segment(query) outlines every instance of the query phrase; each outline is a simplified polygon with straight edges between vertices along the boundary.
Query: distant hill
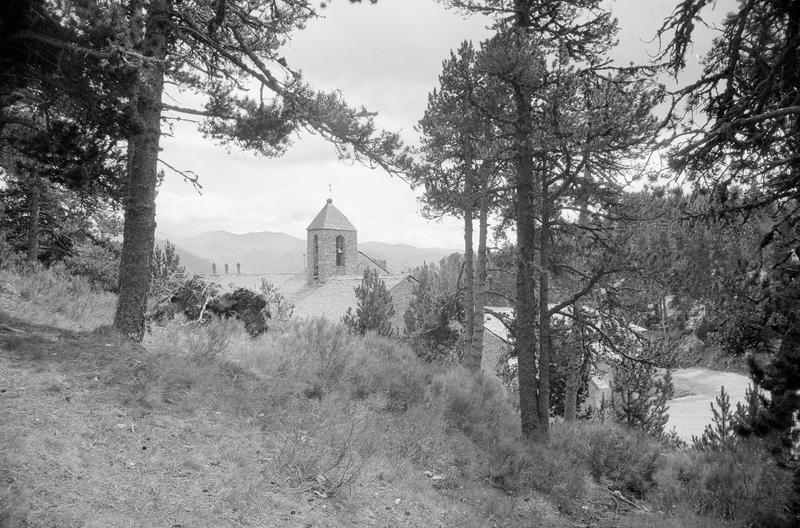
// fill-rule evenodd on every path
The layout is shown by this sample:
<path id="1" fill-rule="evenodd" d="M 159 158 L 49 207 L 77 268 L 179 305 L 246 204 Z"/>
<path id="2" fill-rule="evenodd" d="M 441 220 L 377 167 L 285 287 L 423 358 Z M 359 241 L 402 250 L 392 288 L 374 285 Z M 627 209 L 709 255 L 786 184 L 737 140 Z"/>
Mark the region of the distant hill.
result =
<path id="1" fill-rule="evenodd" d="M 359 250 L 373 258 L 385 259 L 389 270 L 396 273 L 410 270 L 425 263 L 437 263 L 443 258 L 460 250 L 440 248 L 419 248 L 414 246 L 403 244 L 390 244 L 378 242 L 359 242 Z"/>
<path id="2" fill-rule="evenodd" d="M 228 263 L 232 272 L 237 262 L 241 263 L 243 273 L 294 273 L 304 270 L 304 255 L 306 251 L 306 241 L 284 233 L 268 232 L 258 232 L 242 234 L 234 234 L 223 231 L 213 231 L 178 240 L 182 246 L 210 261 L 217 263 L 218 270 L 224 269 L 224 264 Z"/>
<path id="3" fill-rule="evenodd" d="M 206 274 L 211 272 L 212 261 L 198 256 L 180 245 L 175 243 L 172 239 L 169 239 L 170 243 L 175 245 L 176 252 L 180 258 L 181 263 L 188 272 L 196 274 Z M 163 249 L 164 246 L 167 239 L 160 238 L 156 238 L 155 245 L 159 246 Z"/>
<path id="4" fill-rule="evenodd" d="M 197 273 L 210 273 L 211 263 L 216 262 L 219 273 L 223 271 L 225 262 L 229 264 L 231 272 L 235 272 L 237 262 L 241 263 L 242 273 L 253 274 L 288 273 L 297 273 L 303 271 L 305 264 L 306 240 L 284 233 L 276 232 L 257 232 L 242 234 L 235 234 L 224 231 L 213 231 L 174 240 L 170 237 L 170 241 L 175 243 L 177 250 L 188 270 Z M 426 262 L 436 262 L 458 250 L 439 248 L 420 248 L 403 244 L 389 244 L 378 242 L 359 242 L 359 249 L 367 255 L 376 259 L 385 259 L 389 270 L 394 273 L 409 270 Z"/>

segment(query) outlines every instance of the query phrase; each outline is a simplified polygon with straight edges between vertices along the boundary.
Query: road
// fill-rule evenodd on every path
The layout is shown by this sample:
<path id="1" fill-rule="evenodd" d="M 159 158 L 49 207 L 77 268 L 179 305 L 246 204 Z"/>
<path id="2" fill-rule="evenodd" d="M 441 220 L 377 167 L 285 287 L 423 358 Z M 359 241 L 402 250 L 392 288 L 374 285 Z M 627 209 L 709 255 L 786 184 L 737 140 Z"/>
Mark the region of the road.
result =
<path id="1" fill-rule="evenodd" d="M 749 378 L 740 374 L 713 370 L 702 368 L 677 369 L 673 373 L 673 380 L 676 394 L 691 394 L 686 396 L 674 399 L 669 402 L 669 413 L 670 417 L 666 427 L 667 432 L 674 427 L 680 437 L 686 440 L 690 440 L 692 435 L 701 435 L 706 424 L 710 423 L 712 416 L 710 405 L 720 393 L 720 387 L 724 386 L 726 391 L 730 396 L 731 405 L 734 410 L 737 402 L 744 401 L 746 388 L 750 383 Z"/>

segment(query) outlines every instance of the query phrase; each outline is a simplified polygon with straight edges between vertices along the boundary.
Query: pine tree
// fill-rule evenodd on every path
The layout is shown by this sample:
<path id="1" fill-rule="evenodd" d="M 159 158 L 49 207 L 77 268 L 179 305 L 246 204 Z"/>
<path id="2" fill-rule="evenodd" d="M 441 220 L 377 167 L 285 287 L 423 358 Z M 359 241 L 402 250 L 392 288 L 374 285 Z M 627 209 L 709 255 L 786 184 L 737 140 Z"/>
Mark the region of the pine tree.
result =
<path id="1" fill-rule="evenodd" d="M 405 333 L 410 340 L 412 348 L 419 357 L 429 361 L 440 361 L 452 357 L 462 335 L 460 331 L 463 327 L 464 309 L 461 303 L 462 298 L 458 288 L 458 277 L 462 262 L 460 255 L 456 254 L 442 260 L 439 265 L 427 264 L 415 269 L 412 274 L 417 280 L 413 287 L 412 298 L 404 315 Z"/>
<path id="2" fill-rule="evenodd" d="M 422 198 L 425 215 L 434 219 L 446 214 L 462 217 L 464 224 L 464 264 L 462 305 L 465 311 L 463 340 L 464 344 L 463 364 L 474 372 L 480 370 L 482 354 L 487 251 L 486 244 L 489 210 L 495 208 L 497 179 L 504 166 L 500 159 L 501 142 L 492 122 L 474 103 L 480 100 L 484 105 L 491 96 L 490 79 L 475 70 L 476 53 L 471 42 L 463 42 L 443 64 L 438 87 L 429 94 L 427 108 L 418 128 L 422 135 L 420 151 L 423 159 L 412 175 L 412 181 L 425 186 L 425 193 Z M 478 247 L 476 252 L 473 246 L 474 220 L 478 218 Z"/>
<path id="3" fill-rule="evenodd" d="M 103 36 L 94 40 L 61 35 L 47 35 L 19 27 L 12 40 L 36 44 L 54 53 L 110 70 L 132 73 L 125 91 L 127 163 L 124 230 L 120 266 L 119 294 L 114 324 L 123 333 L 135 339 L 142 339 L 155 231 L 155 199 L 158 177 L 162 118 L 182 114 L 204 117 L 202 129 L 209 137 L 272 157 L 283 153 L 297 129 L 310 129 L 335 145 L 340 155 L 394 172 L 407 161 L 398 135 L 377 130 L 371 112 L 348 106 L 338 93 L 318 92 L 303 82 L 301 75 L 288 66 L 279 49 L 292 35 L 319 14 L 306 0 L 283 0 L 260 4 L 245 0 L 202 0 L 194 3 L 175 0 L 134 0 L 124 3 L 90 1 L 52 4 L 44 0 L 34 3 L 49 12 L 58 11 L 60 17 L 51 17 L 56 27 L 73 29 L 76 36 L 99 33 Z M 161 102 L 165 82 L 206 96 L 206 104 L 199 108 L 185 108 Z M 196 175 L 180 172 L 183 177 L 197 183 Z M 119 91 L 108 96 L 117 101 Z M 254 87 L 253 94 L 241 87 Z"/>
<path id="4" fill-rule="evenodd" d="M 392 298 L 383 280 L 379 278 L 378 273 L 374 268 L 367 268 L 364 273 L 361 284 L 355 288 L 355 292 L 357 300 L 357 307 L 354 313 L 349 307 L 341 322 L 354 332 L 363 335 L 367 332 L 373 331 L 383 336 L 390 337 L 394 332 L 391 320 L 395 313 Z"/>
<path id="5" fill-rule="evenodd" d="M 737 416 L 732 410 L 729 394 L 725 392 L 724 386 L 721 386 L 720 393 L 710 405 L 712 413 L 712 423 L 706 425 L 703 432 L 700 437 L 692 436 L 692 444 L 695 449 L 704 450 L 731 450 L 736 440 L 735 428 Z"/>
<path id="6" fill-rule="evenodd" d="M 475 61 L 477 70 L 492 80 L 491 100 L 481 100 L 476 106 L 503 132 L 502 149 L 508 162 L 509 216 L 516 229 L 517 271 L 516 314 L 520 409 L 523 434 L 537 442 L 546 439 L 549 425 L 549 367 L 551 361 L 549 297 L 555 257 L 553 244 L 565 197 L 576 198 L 575 190 L 602 189 L 601 179 L 623 169 L 620 159 L 631 154 L 652 131 L 652 122 L 647 118 L 653 99 L 628 72 L 607 83 L 595 72 L 613 43 L 615 22 L 598 0 L 449 0 L 454 7 L 496 16 L 495 35 L 483 43 Z M 574 293 L 577 299 L 598 280 L 584 275 L 586 283 Z"/>
<path id="7" fill-rule="evenodd" d="M 612 405 L 618 420 L 629 425 L 640 429 L 652 436 L 659 439 L 664 432 L 664 428 L 669 418 L 668 411 L 668 401 L 672 398 L 674 391 L 671 374 L 669 370 L 662 376 L 656 367 L 651 364 L 624 359 L 619 362 L 614 371 L 613 392 Z"/>
<path id="8" fill-rule="evenodd" d="M 770 392 L 771 398 L 752 426 L 752 433 L 761 436 L 780 435 L 784 445 L 777 457 L 784 458 L 793 440 L 794 418 L 800 410 L 800 308 L 800 274 L 797 263 L 800 256 L 800 110 L 797 87 L 800 81 L 800 0 L 780 2 L 741 1 L 725 19 L 706 59 L 703 75 L 677 93 L 687 101 L 687 109 L 706 118 L 690 121 L 674 120 L 676 131 L 686 140 L 674 147 L 672 161 L 674 168 L 687 174 L 710 198 L 706 213 L 711 217 L 732 216 L 758 210 L 767 211 L 771 217 L 771 228 L 759 245 L 769 254 L 766 265 L 755 274 L 767 276 L 757 293 L 762 302 L 754 303 L 765 317 L 760 323 L 762 333 L 776 348 L 766 364 L 751 362 L 751 376 L 757 385 Z M 684 69 L 694 30 L 708 2 L 687 1 L 681 3 L 663 25 L 661 34 L 673 34 L 662 56 L 674 73 Z M 730 200 L 737 185 L 748 190 L 739 200 Z M 800 484 L 800 468 L 795 477 Z"/>

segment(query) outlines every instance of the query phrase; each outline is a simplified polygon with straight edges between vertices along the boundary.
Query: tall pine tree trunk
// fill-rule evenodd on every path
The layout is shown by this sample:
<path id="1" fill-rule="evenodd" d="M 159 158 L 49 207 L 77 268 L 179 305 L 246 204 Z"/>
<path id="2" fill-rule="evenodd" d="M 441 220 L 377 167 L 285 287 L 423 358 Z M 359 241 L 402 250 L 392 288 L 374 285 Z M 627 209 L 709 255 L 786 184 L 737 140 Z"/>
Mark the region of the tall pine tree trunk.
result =
<path id="1" fill-rule="evenodd" d="M 532 441 L 539 442 L 546 441 L 548 422 L 542 423 L 539 417 L 539 398 L 540 394 L 537 365 L 538 339 L 538 312 L 537 281 L 535 261 L 536 255 L 536 191 L 533 178 L 534 171 L 532 150 L 533 122 L 530 98 L 523 86 L 517 83 L 513 87 L 515 124 L 514 137 L 515 148 L 514 165 L 514 183 L 516 188 L 515 205 L 515 217 L 517 228 L 517 297 L 515 329 L 515 345 L 518 358 L 518 372 L 521 424 L 522 433 Z M 530 0 L 514 0 L 514 30 L 522 44 L 527 42 L 527 32 L 530 28 Z"/>
<path id="2" fill-rule="evenodd" d="M 582 373 L 584 361 L 584 343 L 583 312 L 581 302 L 577 302 L 572 306 L 574 319 L 572 327 L 573 328 L 571 344 L 574 346 L 569 352 L 567 367 L 565 386 L 564 415 L 565 421 L 574 421 L 577 414 L 577 394 Z"/>
<path id="3" fill-rule="evenodd" d="M 144 321 L 151 270 L 151 265 L 155 234 L 155 203 L 157 180 L 157 166 L 160 140 L 161 100 L 164 78 L 164 60 L 167 54 L 170 0 L 153 0 L 149 3 L 141 52 L 147 58 L 143 64 L 136 92 L 136 108 L 139 130 L 129 140 L 128 179 L 124 221 L 123 244 L 120 261 L 118 300 L 114 324 L 122 333 L 140 341 L 144 333 Z"/>
<path id="4" fill-rule="evenodd" d="M 465 334 L 463 341 L 464 351 L 463 362 L 466 368 L 472 371 L 480 371 L 480 357 L 476 358 L 473 347 L 474 317 L 475 298 L 474 293 L 475 280 L 474 271 L 473 222 L 474 211 L 473 202 L 474 178 L 472 171 L 472 156 L 470 140 L 467 134 L 464 140 L 463 150 L 464 158 L 464 190 L 465 198 L 463 211 L 464 215 L 464 233 L 465 251 L 464 274 L 465 282 L 463 307 L 464 311 Z"/>
<path id="5" fill-rule="evenodd" d="M 536 229 L 536 199 L 533 181 L 533 165 L 531 139 L 533 127 L 530 101 L 520 87 L 515 87 L 516 119 L 515 135 L 516 151 L 514 163 L 514 172 L 516 192 L 515 202 L 515 217 L 517 228 L 517 297 L 515 329 L 515 343 L 518 360 L 518 372 L 521 424 L 522 434 L 535 441 L 543 441 L 548 431 L 542 428 L 538 412 L 538 401 L 539 397 L 537 367 L 537 315 L 538 311 L 536 269 L 535 263 Z"/>
<path id="6" fill-rule="evenodd" d="M 475 285 L 473 237 L 472 213 L 472 207 L 466 206 L 464 212 L 464 235 L 465 239 L 464 284 L 464 289 L 463 304 L 464 314 L 463 363 L 465 367 L 472 371 L 480 370 L 480 362 L 478 357 L 477 363 L 472 345 L 474 336 Z"/>
<path id="7" fill-rule="evenodd" d="M 572 307 L 573 315 L 573 349 L 567 352 L 570 354 L 567 363 L 567 368 L 565 388 L 564 417 L 565 421 L 573 421 L 577 414 L 577 394 L 583 373 L 586 356 L 584 317 L 583 307 L 581 301 L 576 301 Z M 581 204 L 578 223 L 580 229 L 588 224 L 588 203 L 584 200 Z M 588 251 L 586 238 L 579 229 L 578 244 L 582 252 Z M 588 167 L 585 171 L 588 177 L 589 173 Z"/>
<path id="8" fill-rule="evenodd" d="M 540 275 L 539 288 L 539 358 L 538 411 L 540 426 L 546 436 L 549 427 L 550 406 L 549 387 L 551 355 L 551 329 L 549 309 L 549 272 L 551 243 L 550 238 L 551 206 L 547 181 L 547 170 L 539 170 L 541 197 L 541 223 L 539 235 L 539 271 Z"/>
<path id="9" fill-rule="evenodd" d="M 30 263 L 38 261 L 39 251 L 40 217 L 41 205 L 41 185 L 38 175 L 32 173 L 31 178 L 31 183 L 29 189 L 29 219 L 27 243 L 27 259 Z"/>
<path id="10" fill-rule="evenodd" d="M 474 323 L 472 348 L 479 367 L 482 366 L 484 329 L 484 307 L 486 295 L 487 269 L 487 250 L 486 246 L 488 225 L 488 201 L 486 185 L 481 181 L 480 199 L 478 216 L 479 220 L 478 229 L 479 237 L 475 275 L 475 284 Z"/>

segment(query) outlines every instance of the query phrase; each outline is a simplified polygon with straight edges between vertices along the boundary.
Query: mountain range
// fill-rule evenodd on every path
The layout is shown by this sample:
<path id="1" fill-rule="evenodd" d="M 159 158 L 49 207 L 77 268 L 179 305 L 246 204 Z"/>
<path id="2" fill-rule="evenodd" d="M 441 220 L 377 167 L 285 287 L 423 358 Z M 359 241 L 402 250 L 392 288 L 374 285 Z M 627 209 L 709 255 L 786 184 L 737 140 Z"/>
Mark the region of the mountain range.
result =
<path id="1" fill-rule="evenodd" d="M 167 238 L 175 245 L 182 264 L 192 273 L 206 274 L 212 271 L 212 263 L 216 263 L 218 273 L 223 273 L 225 264 L 229 265 L 230 272 L 236 272 L 236 262 L 240 263 L 242 273 L 255 274 L 294 273 L 302 272 L 305 265 L 306 241 L 285 233 L 265 231 L 241 234 L 235 234 L 224 231 L 213 231 L 183 238 L 174 238 L 159 234 L 155 243 L 162 246 Z M 458 250 L 441 248 L 421 248 L 404 244 L 390 244 L 378 242 L 360 242 L 357 249 L 374 259 L 385 259 L 389 270 L 394 273 L 410 270 L 426 262 L 436 262 Z"/>

